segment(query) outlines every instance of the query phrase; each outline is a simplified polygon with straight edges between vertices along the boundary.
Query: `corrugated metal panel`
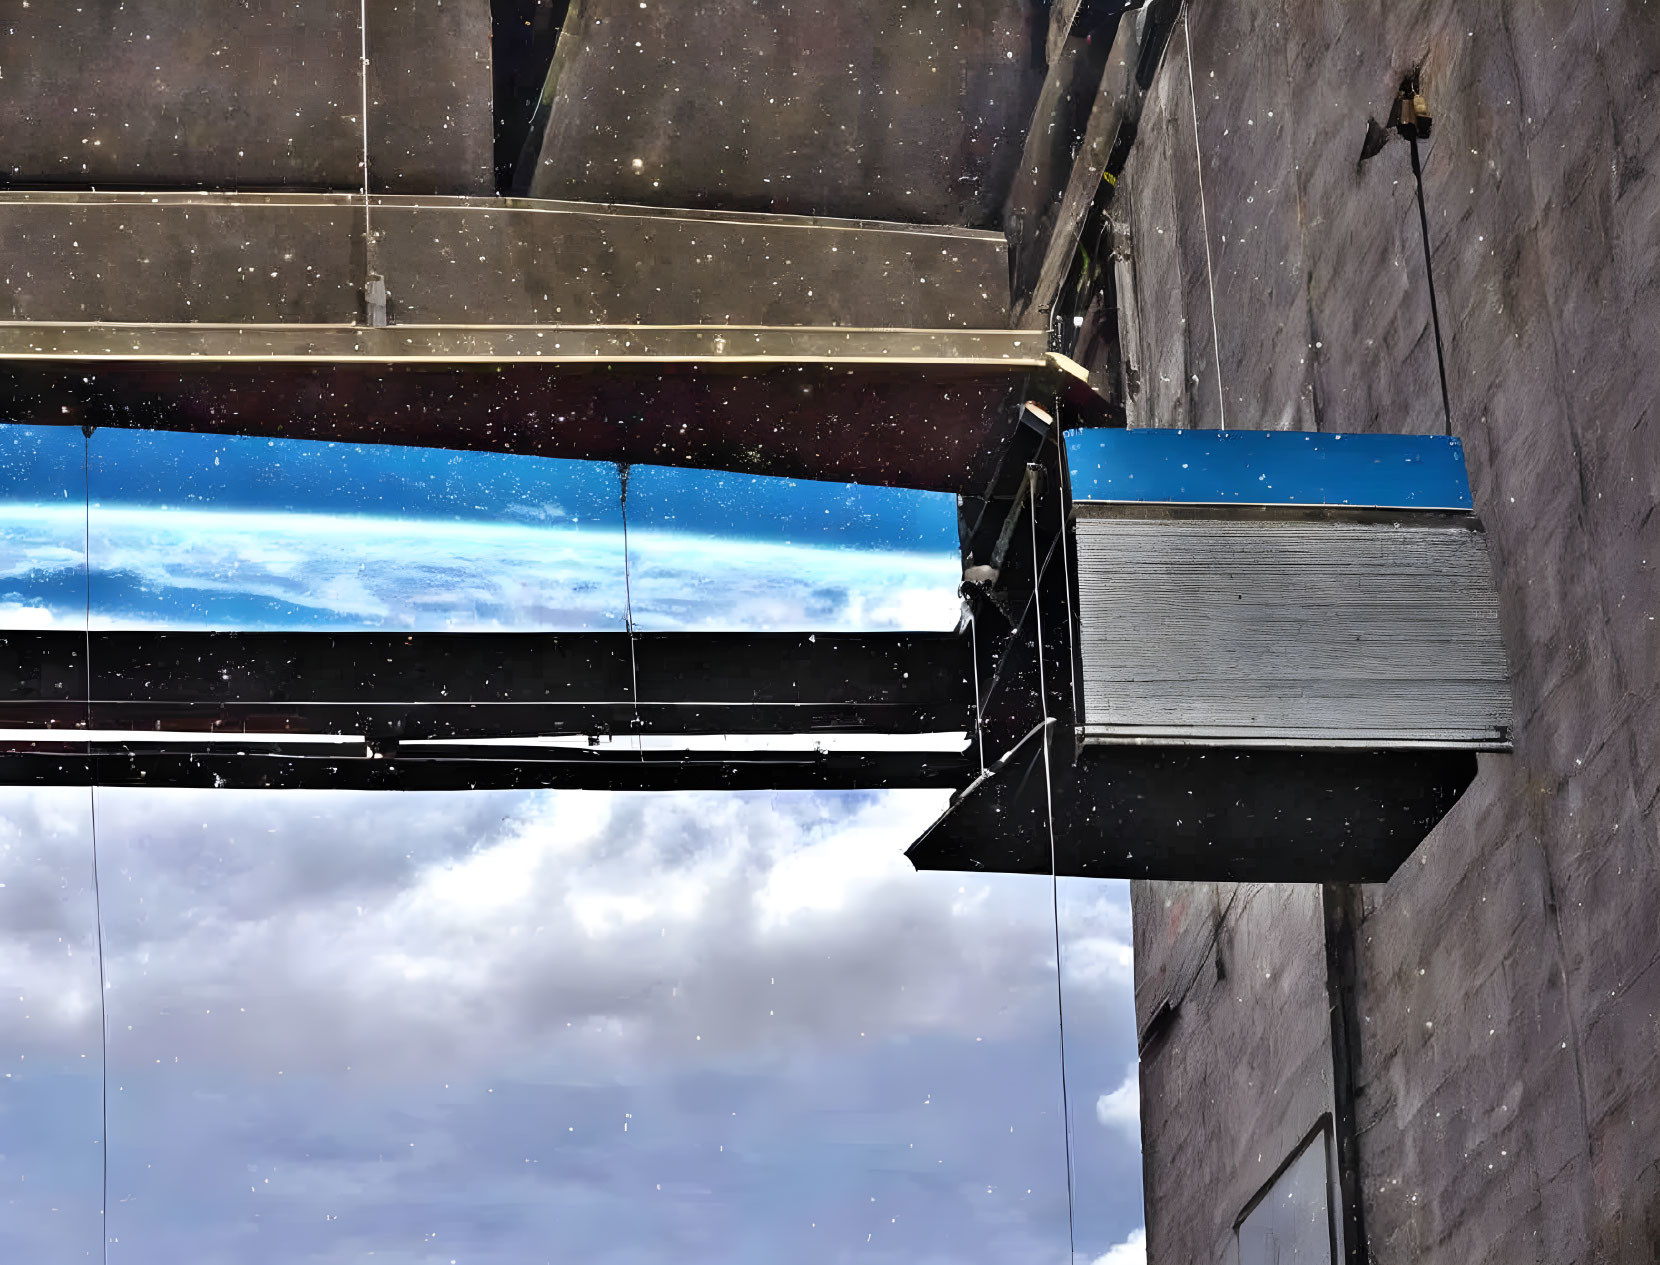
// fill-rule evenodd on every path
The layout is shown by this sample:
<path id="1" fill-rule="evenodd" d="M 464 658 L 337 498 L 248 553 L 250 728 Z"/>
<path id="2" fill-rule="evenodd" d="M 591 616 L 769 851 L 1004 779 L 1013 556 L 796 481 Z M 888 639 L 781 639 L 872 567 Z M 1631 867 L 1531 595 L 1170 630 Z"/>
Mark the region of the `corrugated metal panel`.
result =
<path id="1" fill-rule="evenodd" d="M 1509 691 L 1485 535 L 1472 524 L 1446 520 L 1381 522 L 1090 516 L 1085 511 L 1076 520 L 1083 720 L 1088 740 L 1266 742 L 1287 745 L 1502 745 L 1510 724 Z"/>

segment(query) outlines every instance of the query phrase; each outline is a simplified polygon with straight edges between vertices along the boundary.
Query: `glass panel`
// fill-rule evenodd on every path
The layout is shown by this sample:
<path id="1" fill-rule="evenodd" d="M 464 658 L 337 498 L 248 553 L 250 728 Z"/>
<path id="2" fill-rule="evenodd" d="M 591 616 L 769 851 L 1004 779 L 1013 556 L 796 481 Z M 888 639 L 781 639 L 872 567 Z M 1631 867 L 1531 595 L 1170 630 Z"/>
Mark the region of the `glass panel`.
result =
<path id="1" fill-rule="evenodd" d="M 960 569 L 954 496 L 897 489 L 635 465 L 629 473 L 628 498 L 633 613 L 640 631 L 696 629 L 744 631 L 949 630 L 958 625 Z"/>
<path id="2" fill-rule="evenodd" d="M 1118 1265 L 1145 1260 L 1139 1110 L 1139 1081 L 1134 1012 L 1129 885 L 1128 881 L 1062 877 L 1057 887 L 1068 1099 L 1071 1116 L 1076 1238 L 1080 1259 Z"/>
<path id="3" fill-rule="evenodd" d="M 1303 1148 L 1297 1157 L 1269 1187 L 1259 1203 L 1249 1213 L 1238 1227 L 1239 1265 L 1331 1265 L 1333 1258 L 1333 1238 L 1329 1207 L 1329 1177 L 1326 1136 L 1323 1130 Z"/>
<path id="4" fill-rule="evenodd" d="M 0 1260 L 48 1265 L 97 1259 L 100 1253 L 102 1156 L 100 1007 L 89 793 L 85 788 L 29 789 L 0 787 Z"/>
<path id="5" fill-rule="evenodd" d="M 328 629 L 573 631 L 622 628 L 624 613 L 619 485 L 612 465 L 500 454 L 104 428 L 91 441 L 92 612 L 94 628 L 158 626 L 206 629 Z"/>
<path id="6" fill-rule="evenodd" d="M 396 794 L 99 792 L 112 1027 L 112 1259 L 294 1263 L 344 1260 L 706 1262 L 771 1265 L 783 1260 L 1062 1261 L 1068 1240 L 1054 1022 L 1053 926 L 1046 878 L 913 873 L 901 851 L 941 806 L 940 794 Z"/>
<path id="7" fill-rule="evenodd" d="M 84 627 L 87 605 L 85 558 L 85 440 L 79 428 L 0 424 L 0 541 L 0 628 Z"/>

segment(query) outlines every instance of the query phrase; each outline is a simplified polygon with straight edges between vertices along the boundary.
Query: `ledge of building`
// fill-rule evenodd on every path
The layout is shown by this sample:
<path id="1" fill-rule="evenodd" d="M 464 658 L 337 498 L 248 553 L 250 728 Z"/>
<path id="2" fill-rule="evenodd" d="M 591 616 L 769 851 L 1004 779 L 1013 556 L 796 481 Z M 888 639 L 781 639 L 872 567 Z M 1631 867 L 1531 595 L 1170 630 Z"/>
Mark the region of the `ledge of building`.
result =
<path id="1" fill-rule="evenodd" d="M 364 317 L 364 286 L 371 272 L 385 278 L 392 323 L 431 325 L 730 325 L 929 329 L 1000 329 L 1009 326 L 1007 246 L 1001 233 L 780 215 L 682 211 L 515 198 L 357 196 L 343 193 L 176 193 L 0 191 L 0 268 L 11 319 L 38 322 L 353 324 Z"/>
<path id="2" fill-rule="evenodd" d="M 535 325 L 390 325 L 174 322 L 160 323 L 0 321 L 0 359 L 37 361 L 208 362 L 232 363 L 341 362 L 457 364 L 535 361 L 603 365 L 818 365 L 835 366 L 908 365 L 922 369 L 993 368 L 1013 374 L 1047 369 L 1042 331 L 887 329 L 791 326 Z"/>

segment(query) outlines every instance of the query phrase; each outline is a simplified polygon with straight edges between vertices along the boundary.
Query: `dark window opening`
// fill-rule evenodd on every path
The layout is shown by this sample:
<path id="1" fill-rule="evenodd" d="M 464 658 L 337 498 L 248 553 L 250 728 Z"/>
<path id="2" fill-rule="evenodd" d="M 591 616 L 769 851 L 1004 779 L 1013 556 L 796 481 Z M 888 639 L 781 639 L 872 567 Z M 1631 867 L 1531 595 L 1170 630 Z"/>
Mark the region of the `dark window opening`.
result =
<path id="1" fill-rule="evenodd" d="M 492 0 L 492 52 L 494 103 L 494 167 L 496 192 L 507 195 L 524 192 L 535 164 L 546 113 L 540 109 L 543 90 L 570 0 Z"/>

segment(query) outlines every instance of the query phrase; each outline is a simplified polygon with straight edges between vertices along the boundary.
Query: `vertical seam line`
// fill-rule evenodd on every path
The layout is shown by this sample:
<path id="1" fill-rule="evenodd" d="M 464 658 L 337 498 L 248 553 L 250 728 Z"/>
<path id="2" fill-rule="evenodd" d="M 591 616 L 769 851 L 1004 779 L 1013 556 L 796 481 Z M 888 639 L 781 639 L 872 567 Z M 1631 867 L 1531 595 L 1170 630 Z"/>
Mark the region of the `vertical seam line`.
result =
<path id="1" fill-rule="evenodd" d="M 362 198 L 364 212 L 366 280 L 377 275 L 374 241 L 371 222 L 368 111 L 369 104 L 367 79 L 369 66 L 367 46 L 367 0 L 360 0 L 360 79 Z"/>
<path id="2" fill-rule="evenodd" d="M 620 503 L 622 523 L 623 563 L 625 590 L 625 625 L 628 639 L 634 742 L 641 761 L 644 762 L 643 725 L 639 702 L 635 626 L 632 608 L 631 583 L 631 563 L 627 507 L 628 482 L 631 464 L 619 461 Z"/>

